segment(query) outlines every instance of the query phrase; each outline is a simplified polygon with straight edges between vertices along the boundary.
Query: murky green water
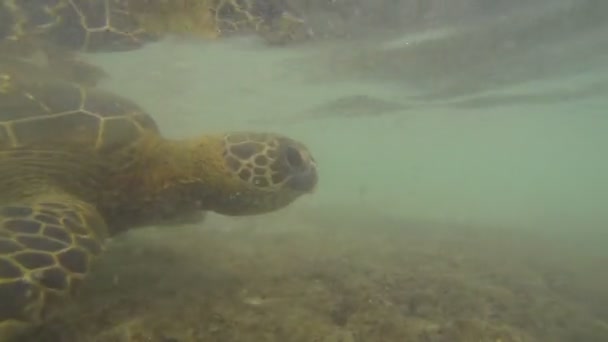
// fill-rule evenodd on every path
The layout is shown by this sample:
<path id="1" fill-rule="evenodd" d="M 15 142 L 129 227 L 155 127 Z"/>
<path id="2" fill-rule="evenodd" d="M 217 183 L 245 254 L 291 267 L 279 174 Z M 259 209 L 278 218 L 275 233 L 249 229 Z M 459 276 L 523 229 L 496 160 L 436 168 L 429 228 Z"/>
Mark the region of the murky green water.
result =
<path id="1" fill-rule="evenodd" d="M 264 48 L 247 39 L 207 44 L 192 42 L 165 42 L 135 52 L 117 55 L 95 56 L 95 60 L 111 72 L 112 77 L 104 86 L 135 99 L 151 112 L 169 136 L 186 136 L 205 131 L 240 129 L 277 130 L 305 140 L 315 152 L 321 166 L 322 184 L 310 203 L 360 203 L 398 213 L 408 218 L 441 220 L 538 229 L 599 228 L 608 220 L 603 204 L 608 202 L 607 164 L 602 156 L 608 129 L 608 118 L 605 114 L 606 98 L 601 83 L 608 82 L 608 65 L 568 77 L 539 79 L 472 94 L 467 97 L 433 102 L 410 99 L 420 92 L 405 79 L 385 81 L 354 75 L 345 75 L 343 70 L 335 73 L 333 56 L 339 51 L 342 59 L 349 44 L 333 43 L 331 47 L 314 45 L 295 48 Z M 537 60 L 526 57 L 519 67 L 534 72 Z M 496 62 L 496 74 L 504 66 Z M 578 62 L 563 67 L 577 68 Z"/>
<path id="2" fill-rule="evenodd" d="M 608 341 L 608 276 L 604 270 L 608 255 L 608 112 L 608 7 L 600 1 L 513 2 L 497 1 L 419 2 L 405 1 L 387 3 L 400 11 L 379 10 L 375 5 L 307 2 L 311 22 L 329 37 L 291 46 L 270 47 L 250 36 L 209 41 L 171 37 L 130 52 L 89 54 L 85 58 L 109 72 L 101 87 L 134 100 L 150 113 L 167 137 L 186 137 L 222 131 L 251 130 L 279 132 L 305 142 L 319 164 L 319 188 L 287 208 L 267 215 L 235 218 L 212 214 L 205 222 L 184 227 L 149 227 L 115 237 L 74 303 L 34 334 L 34 341 L 138 341 L 423 342 L 593 342 Z"/>

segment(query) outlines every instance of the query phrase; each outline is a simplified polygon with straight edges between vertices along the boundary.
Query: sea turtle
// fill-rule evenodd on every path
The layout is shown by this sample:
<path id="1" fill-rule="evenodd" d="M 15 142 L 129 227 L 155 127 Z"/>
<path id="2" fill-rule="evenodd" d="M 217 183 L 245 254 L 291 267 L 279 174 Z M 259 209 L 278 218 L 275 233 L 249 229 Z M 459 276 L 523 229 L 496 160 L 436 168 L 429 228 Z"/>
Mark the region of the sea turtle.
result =
<path id="1" fill-rule="evenodd" d="M 252 215 L 270 212 L 285 207 L 304 194 L 313 192 L 317 183 L 316 163 L 308 150 L 302 143 L 279 134 L 259 132 L 238 132 L 206 135 L 180 140 L 164 138 L 153 120 L 140 106 L 129 100 L 97 88 L 87 88 L 33 72 L 29 75 L 5 65 L 0 65 L 0 340 L 4 341 L 15 334 L 41 322 L 75 291 L 88 273 L 92 262 L 102 253 L 105 239 L 135 227 L 168 224 L 197 213 L 211 211 L 226 215 Z"/>
<path id="2" fill-rule="evenodd" d="M 0 0 L 0 55 L 12 54 L 28 57 L 37 53 L 43 55 L 50 66 L 64 70 L 77 81 L 87 84 L 94 84 L 105 75 L 103 71 L 79 59 L 77 52 L 111 52 L 132 50 L 168 34 L 216 37 L 242 32 L 257 32 L 272 43 L 283 43 L 305 37 L 300 33 L 303 21 L 291 14 L 285 0 L 30 0 L 26 1 Z"/>

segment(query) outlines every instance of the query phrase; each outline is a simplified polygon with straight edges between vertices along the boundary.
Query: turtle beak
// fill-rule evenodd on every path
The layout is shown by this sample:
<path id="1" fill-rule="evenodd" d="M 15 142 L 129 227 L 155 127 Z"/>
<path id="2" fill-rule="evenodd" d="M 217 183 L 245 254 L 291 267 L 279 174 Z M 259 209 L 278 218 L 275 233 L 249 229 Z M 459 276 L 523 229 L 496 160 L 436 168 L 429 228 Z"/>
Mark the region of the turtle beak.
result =
<path id="1" fill-rule="evenodd" d="M 287 182 L 287 186 L 296 191 L 304 193 L 313 193 L 318 183 L 318 177 L 316 163 L 312 157 L 298 149 L 297 149 L 292 146 L 288 146 L 285 151 L 285 159 L 286 163 L 291 170 L 292 175 Z"/>
<path id="2" fill-rule="evenodd" d="M 287 183 L 288 186 L 294 190 L 301 192 L 308 193 L 312 193 L 315 191 L 318 181 L 318 177 L 317 173 L 315 169 L 311 169 L 304 172 L 300 173 L 293 176 Z"/>

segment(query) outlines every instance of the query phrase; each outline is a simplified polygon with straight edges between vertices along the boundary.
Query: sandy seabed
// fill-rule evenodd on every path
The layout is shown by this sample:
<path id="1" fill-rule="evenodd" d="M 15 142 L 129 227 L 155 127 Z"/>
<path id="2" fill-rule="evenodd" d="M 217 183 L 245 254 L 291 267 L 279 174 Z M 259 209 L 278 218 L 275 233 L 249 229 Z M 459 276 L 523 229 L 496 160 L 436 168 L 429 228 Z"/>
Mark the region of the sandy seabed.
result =
<path id="1" fill-rule="evenodd" d="M 606 257 L 601 258 L 591 250 L 574 252 L 567 237 L 548 237 L 538 234 L 425 222 L 410 222 L 352 208 L 298 208 L 268 216 L 236 220 L 210 216 L 204 225 L 178 228 L 151 228 L 133 232 L 111 242 L 107 253 L 70 309 L 41 329 L 31 341 L 139 341 L 161 342 L 176 341 L 306 341 L 341 342 L 358 341 L 467 342 L 608 341 L 608 278 L 604 271 Z"/>

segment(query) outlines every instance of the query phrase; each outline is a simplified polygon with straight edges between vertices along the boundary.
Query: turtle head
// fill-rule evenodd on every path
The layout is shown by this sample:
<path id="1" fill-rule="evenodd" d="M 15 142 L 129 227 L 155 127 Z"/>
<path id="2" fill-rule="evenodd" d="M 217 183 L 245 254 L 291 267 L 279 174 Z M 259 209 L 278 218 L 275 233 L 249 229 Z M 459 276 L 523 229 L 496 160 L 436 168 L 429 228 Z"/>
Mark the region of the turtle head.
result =
<path id="1" fill-rule="evenodd" d="M 223 134 L 219 140 L 219 146 L 214 153 L 219 161 L 210 173 L 215 175 L 215 180 L 210 183 L 216 184 L 213 198 L 205 201 L 208 205 L 208 209 L 224 215 L 248 215 L 266 213 L 285 207 L 304 194 L 311 193 L 315 190 L 318 179 L 316 163 L 308 149 L 301 143 L 285 136 L 269 133 L 235 132 Z"/>

